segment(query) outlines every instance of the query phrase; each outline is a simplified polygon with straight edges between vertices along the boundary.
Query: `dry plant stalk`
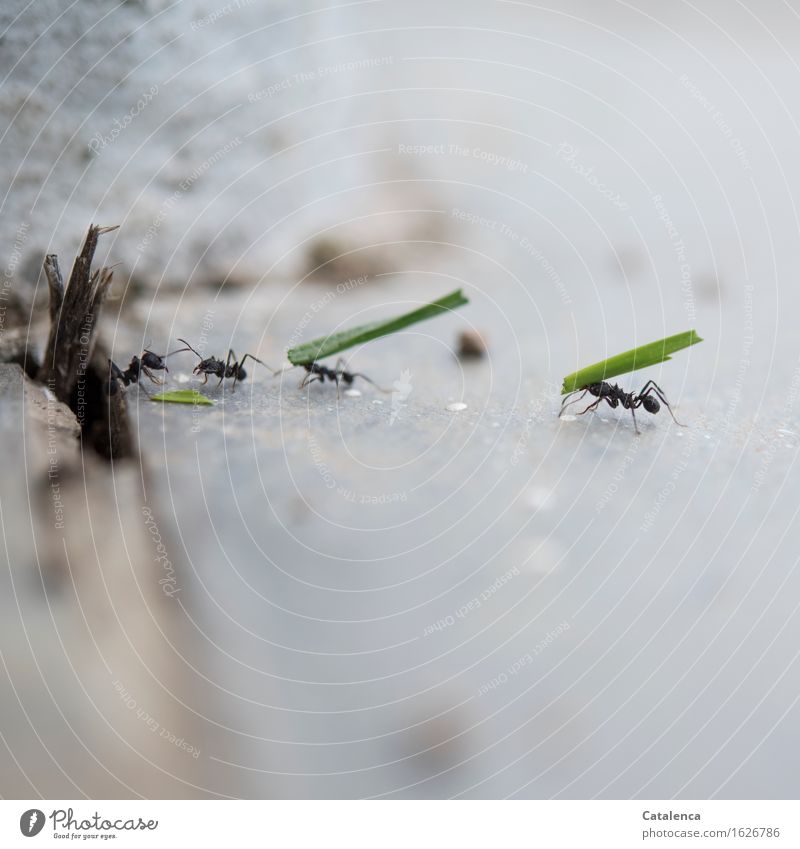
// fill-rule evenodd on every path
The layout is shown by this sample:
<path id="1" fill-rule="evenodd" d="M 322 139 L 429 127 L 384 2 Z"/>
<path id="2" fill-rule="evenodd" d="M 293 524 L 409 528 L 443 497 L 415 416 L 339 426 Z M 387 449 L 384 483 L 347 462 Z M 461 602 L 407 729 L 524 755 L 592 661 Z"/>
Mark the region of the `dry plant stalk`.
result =
<path id="1" fill-rule="evenodd" d="M 114 231 L 118 227 L 103 227 L 92 225 L 89 229 L 83 246 L 74 263 L 68 284 L 65 288 L 56 255 L 46 255 L 44 269 L 49 288 L 51 325 L 44 357 L 37 378 L 52 390 L 59 400 L 70 404 L 79 377 L 85 373 L 93 353 L 96 328 L 101 308 L 113 274 L 112 269 L 104 267 L 91 273 L 91 265 L 100 235 Z"/>

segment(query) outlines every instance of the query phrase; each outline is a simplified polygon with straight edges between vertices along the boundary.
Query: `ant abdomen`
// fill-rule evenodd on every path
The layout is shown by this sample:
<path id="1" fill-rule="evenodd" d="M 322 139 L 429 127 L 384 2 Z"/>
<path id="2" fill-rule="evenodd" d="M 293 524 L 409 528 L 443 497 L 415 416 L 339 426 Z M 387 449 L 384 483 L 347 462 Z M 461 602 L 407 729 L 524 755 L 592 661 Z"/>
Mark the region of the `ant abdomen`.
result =
<path id="1" fill-rule="evenodd" d="M 660 409 L 660 403 L 656 398 L 650 395 L 645 395 L 642 399 L 642 405 L 646 411 L 652 414 L 658 413 Z"/>
<path id="2" fill-rule="evenodd" d="M 142 365 L 150 369 L 167 370 L 164 358 L 150 351 L 146 351 L 142 354 L 141 361 Z"/>

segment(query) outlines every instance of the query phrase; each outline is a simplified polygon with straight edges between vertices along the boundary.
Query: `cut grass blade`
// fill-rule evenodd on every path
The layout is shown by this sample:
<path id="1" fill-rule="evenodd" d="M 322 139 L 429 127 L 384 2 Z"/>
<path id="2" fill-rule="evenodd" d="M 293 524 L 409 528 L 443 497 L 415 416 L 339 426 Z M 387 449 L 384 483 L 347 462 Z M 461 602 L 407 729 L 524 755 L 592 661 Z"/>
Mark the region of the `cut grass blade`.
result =
<path id="1" fill-rule="evenodd" d="M 702 341 L 694 329 L 638 347 L 575 372 L 566 376 L 563 381 L 562 395 L 619 375 L 624 374 L 669 360 L 672 353 Z"/>
<path id="2" fill-rule="evenodd" d="M 151 400 L 171 403 L 175 403 L 197 405 L 213 405 L 213 401 L 206 396 L 194 389 L 180 389 L 163 392 L 157 395 L 151 396 Z"/>
<path id="3" fill-rule="evenodd" d="M 469 303 L 460 289 L 420 308 L 394 318 L 362 325 L 322 337 L 290 349 L 287 353 L 288 360 L 294 367 L 309 364 L 354 346 L 398 331 L 416 323 L 453 310 Z"/>

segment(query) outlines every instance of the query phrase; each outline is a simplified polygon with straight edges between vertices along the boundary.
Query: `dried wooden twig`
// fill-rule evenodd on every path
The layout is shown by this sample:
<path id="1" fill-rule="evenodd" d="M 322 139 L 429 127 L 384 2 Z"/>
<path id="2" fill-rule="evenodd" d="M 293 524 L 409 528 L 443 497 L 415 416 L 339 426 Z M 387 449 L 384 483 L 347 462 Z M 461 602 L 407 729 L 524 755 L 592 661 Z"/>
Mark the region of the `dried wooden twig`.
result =
<path id="1" fill-rule="evenodd" d="M 79 378 L 85 372 L 93 352 L 96 327 L 101 307 L 113 275 L 112 269 L 104 267 L 91 274 L 91 265 L 100 235 L 114 231 L 118 227 L 102 227 L 91 225 L 82 248 L 74 263 L 68 285 L 65 290 L 56 255 L 46 256 L 44 267 L 50 292 L 50 309 L 51 325 L 44 358 L 37 378 L 49 387 L 59 400 L 69 403 Z"/>
<path id="2" fill-rule="evenodd" d="M 49 309 L 51 325 L 56 324 L 63 301 L 65 289 L 56 254 L 50 254 L 45 257 L 43 266 L 49 289 Z"/>

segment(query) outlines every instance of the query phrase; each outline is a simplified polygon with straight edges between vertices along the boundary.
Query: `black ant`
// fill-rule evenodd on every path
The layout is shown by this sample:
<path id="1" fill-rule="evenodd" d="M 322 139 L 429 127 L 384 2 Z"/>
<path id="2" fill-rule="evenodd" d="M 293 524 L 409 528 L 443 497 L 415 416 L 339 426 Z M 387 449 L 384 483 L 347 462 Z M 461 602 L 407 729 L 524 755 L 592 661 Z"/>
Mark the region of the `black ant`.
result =
<path id="1" fill-rule="evenodd" d="M 362 373 L 351 373 L 344 368 L 345 360 L 339 357 L 334 368 L 330 368 L 317 362 L 306 363 L 302 365 L 307 372 L 300 384 L 300 388 L 304 388 L 313 382 L 318 381 L 323 383 L 327 380 L 336 384 L 338 394 L 340 383 L 351 386 L 356 378 L 361 378 L 374 386 L 383 392 L 387 391 L 379 386 L 370 378 Z"/>
<path id="2" fill-rule="evenodd" d="M 153 384 L 163 385 L 164 380 L 152 372 L 157 371 L 163 371 L 168 373 L 166 358 L 188 349 L 183 348 L 164 355 L 159 355 L 149 350 L 145 349 L 140 356 L 133 355 L 128 366 L 125 370 L 120 369 L 111 359 L 108 360 L 109 366 L 109 378 L 105 385 L 106 395 L 115 395 L 119 388 L 120 381 L 125 387 L 139 382 L 143 373 Z"/>
<path id="3" fill-rule="evenodd" d="M 571 404 L 579 402 L 588 393 L 598 398 L 577 415 L 582 415 L 591 410 L 595 410 L 603 400 L 614 409 L 621 404 L 623 408 L 631 410 L 636 434 L 640 434 L 634 411 L 641 406 L 648 412 L 652 414 L 658 413 L 661 408 L 658 398 L 666 406 L 675 422 L 680 426 L 685 426 L 677 420 L 661 389 L 654 381 L 649 380 L 638 394 L 627 392 L 616 384 L 611 384 L 605 381 L 584 386 L 568 394 L 563 401 L 559 414 L 559 418 Z M 582 393 L 579 397 L 568 402 L 568 398 L 578 393 Z"/>
<path id="4" fill-rule="evenodd" d="M 204 374 L 204 386 L 210 374 L 219 377 L 218 387 L 226 378 L 234 378 L 232 389 L 235 389 L 236 382 L 246 379 L 247 373 L 243 367 L 245 361 L 248 357 L 258 363 L 273 371 L 267 364 L 251 354 L 245 354 L 240 361 L 237 360 L 235 352 L 229 348 L 227 360 L 223 361 L 214 357 L 205 358 L 183 339 L 178 339 L 201 360 L 193 370 L 193 374 Z"/>

